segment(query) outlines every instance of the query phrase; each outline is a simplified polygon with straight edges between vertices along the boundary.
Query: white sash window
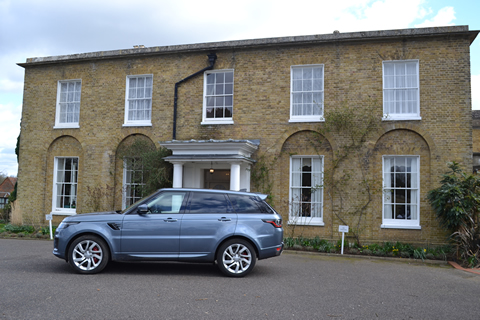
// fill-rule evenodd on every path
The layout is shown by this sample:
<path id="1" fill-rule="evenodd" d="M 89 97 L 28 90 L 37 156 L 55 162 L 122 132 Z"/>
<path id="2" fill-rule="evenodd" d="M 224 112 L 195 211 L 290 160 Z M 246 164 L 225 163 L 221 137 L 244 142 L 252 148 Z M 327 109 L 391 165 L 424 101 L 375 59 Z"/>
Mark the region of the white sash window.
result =
<path id="1" fill-rule="evenodd" d="M 419 156 L 383 156 L 383 222 L 382 227 L 389 228 L 393 228 L 398 227 L 403 228 L 419 228 L 419 185 L 420 181 L 419 166 Z"/>

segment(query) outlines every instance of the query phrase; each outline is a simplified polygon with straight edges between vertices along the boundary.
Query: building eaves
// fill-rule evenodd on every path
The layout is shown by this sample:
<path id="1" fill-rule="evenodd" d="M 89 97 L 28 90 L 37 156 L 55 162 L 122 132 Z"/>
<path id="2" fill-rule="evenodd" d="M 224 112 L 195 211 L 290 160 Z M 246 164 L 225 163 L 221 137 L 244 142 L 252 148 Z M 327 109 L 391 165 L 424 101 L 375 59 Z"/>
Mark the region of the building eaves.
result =
<path id="1" fill-rule="evenodd" d="M 39 65 L 111 59 L 130 58 L 168 54 L 195 52 L 209 52 L 223 50 L 249 48 L 257 48 L 277 46 L 285 46 L 315 44 L 338 42 L 359 41 L 369 41 L 405 38 L 431 37 L 446 36 L 466 36 L 472 44 L 479 31 L 469 31 L 467 26 L 449 26 L 447 27 L 419 28 L 346 33 L 336 32 L 329 34 L 284 37 L 229 41 L 167 46 L 138 48 L 95 52 L 55 56 L 27 58 L 26 63 L 18 63 L 18 66 L 27 67 Z"/>

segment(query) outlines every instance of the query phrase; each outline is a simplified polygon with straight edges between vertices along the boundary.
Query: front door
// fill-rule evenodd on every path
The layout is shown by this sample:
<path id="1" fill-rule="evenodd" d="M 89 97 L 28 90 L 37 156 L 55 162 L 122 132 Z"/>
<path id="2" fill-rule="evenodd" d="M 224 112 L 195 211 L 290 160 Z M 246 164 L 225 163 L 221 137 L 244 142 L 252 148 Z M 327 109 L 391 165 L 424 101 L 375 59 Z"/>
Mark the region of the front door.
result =
<path id="1" fill-rule="evenodd" d="M 214 169 L 213 173 L 210 172 L 210 170 L 204 170 L 205 184 L 204 188 L 207 189 L 226 190 L 230 190 L 230 170 L 222 170 Z"/>

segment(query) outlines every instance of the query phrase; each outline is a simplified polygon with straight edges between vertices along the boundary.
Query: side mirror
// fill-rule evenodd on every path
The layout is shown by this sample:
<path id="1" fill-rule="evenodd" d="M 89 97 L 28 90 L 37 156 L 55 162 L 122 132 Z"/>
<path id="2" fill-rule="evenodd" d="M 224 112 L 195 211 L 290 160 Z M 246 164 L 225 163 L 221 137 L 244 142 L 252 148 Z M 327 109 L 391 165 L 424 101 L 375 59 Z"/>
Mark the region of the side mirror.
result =
<path id="1" fill-rule="evenodd" d="M 137 213 L 141 215 L 146 214 L 147 214 L 149 210 L 147 205 L 146 204 L 142 204 L 137 207 Z"/>

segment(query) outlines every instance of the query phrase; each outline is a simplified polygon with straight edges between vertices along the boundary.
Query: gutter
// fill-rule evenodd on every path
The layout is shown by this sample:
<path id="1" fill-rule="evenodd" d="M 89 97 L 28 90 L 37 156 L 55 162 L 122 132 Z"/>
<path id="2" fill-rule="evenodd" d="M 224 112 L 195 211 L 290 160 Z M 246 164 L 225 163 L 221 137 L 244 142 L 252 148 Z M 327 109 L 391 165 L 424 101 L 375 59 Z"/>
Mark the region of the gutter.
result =
<path id="1" fill-rule="evenodd" d="M 177 116 L 178 102 L 177 104 L 178 96 L 178 87 L 184 82 L 208 70 L 210 70 L 214 68 L 215 60 L 216 62 L 217 57 L 215 53 L 210 53 L 209 55 L 208 53 L 208 58 L 210 65 L 207 67 L 175 83 L 174 102 L 174 106 L 173 125 L 173 129 L 172 140 L 176 140 L 176 124 Z"/>

